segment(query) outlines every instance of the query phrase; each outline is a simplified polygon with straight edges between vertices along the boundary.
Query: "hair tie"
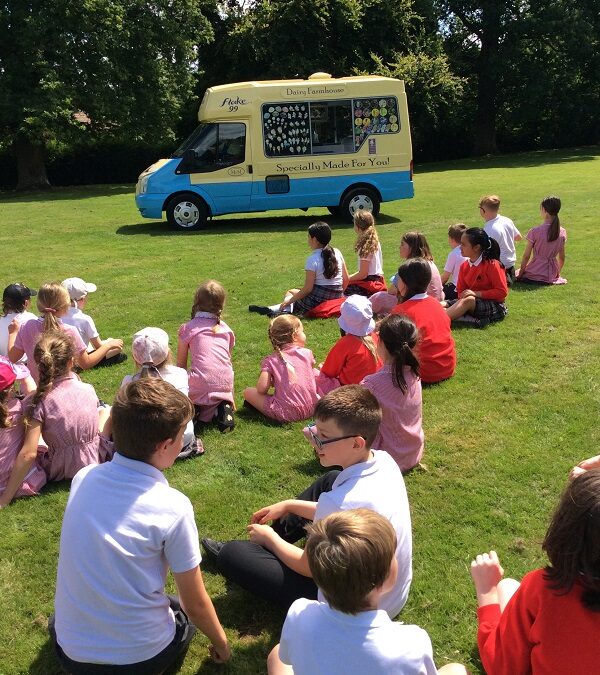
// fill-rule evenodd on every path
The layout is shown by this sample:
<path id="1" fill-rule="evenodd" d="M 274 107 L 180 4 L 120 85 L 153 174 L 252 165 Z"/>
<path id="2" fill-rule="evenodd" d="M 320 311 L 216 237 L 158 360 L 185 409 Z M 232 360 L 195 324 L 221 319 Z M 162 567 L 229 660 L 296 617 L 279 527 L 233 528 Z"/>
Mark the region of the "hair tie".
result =
<path id="1" fill-rule="evenodd" d="M 489 236 L 488 238 L 488 243 L 486 249 L 487 250 L 491 249 L 492 245 L 492 240 Z"/>
<path id="2" fill-rule="evenodd" d="M 44 307 L 42 311 L 45 313 L 48 312 L 54 314 L 56 313 L 56 309 L 48 307 L 45 308 Z"/>

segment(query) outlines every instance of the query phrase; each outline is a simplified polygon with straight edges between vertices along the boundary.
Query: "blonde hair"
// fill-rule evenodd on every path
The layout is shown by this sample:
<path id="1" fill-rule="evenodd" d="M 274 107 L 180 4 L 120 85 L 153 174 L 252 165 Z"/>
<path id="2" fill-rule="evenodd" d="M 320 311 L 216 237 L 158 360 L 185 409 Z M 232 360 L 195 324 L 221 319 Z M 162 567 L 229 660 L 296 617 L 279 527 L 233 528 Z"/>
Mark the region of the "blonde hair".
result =
<path id="1" fill-rule="evenodd" d="M 376 346 L 374 341 L 371 335 L 364 336 L 357 336 L 361 341 L 367 348 L 373 357 L 376 365 L 379 359 Z"/>
<path id="2" fill-rule="evenodd" d="M 214 280 L 208 280 L 200 285 L 195 292 L 194 300 L 191 312 L 192 320 L 197 312 L 202 311 L 214 314 L 216 318 L 216 323 L 212 329 L 214 333 L 218 332 L 220 327 L 221 315 L 224 307 L 226 296 L 225 290 L 221 284 Z"/>
<path id="3" fill-rule="evenodd" d="M 360 230 L 355 246 L 355 252 L 357 252 L 360 258 L 364 258 L 375 253 L 379 247 L 379 240 L 375 225 L 375 220 L 371 212 L 362 210 L 355 213 L 353 220 L 354 226 Z"/>
<path id="4" fill-rule="evenodd" d="M 6 389 L 0 392 L 0 429 L 8 428 L 12 426 L 12 423 L 8 412 L 7 401 L 10 394 L 13 388 L 13 384 Z"/>
<path id="5" fill-rule="evenodd" d="M 37 300 L 37 308 L 44 317 L 42 329 L 43 333 L 61 330 L 60 324 L 58 318 L 66 313 L 70 306 L 71 301 L 68 291 L 60 284 L 56 282 L 43 284 L 38 291 Z"/>
<path id="6" fill-rule="evenodd" d="M 479 203 L 479 207 L 483 209 L 489 210 L 495 212 L 499 211 L 500 207 L 500 199 L 498 195 L 486 195 L 480 199 Z"/>
<path id="7" fill-rule="evenodd" d="M 389 576 L 397 544 L 396 534 L 389 520 L 373 510 L 361 508 L 336 512 L 307 526 L 307 539 L 305 548 L 312 577 L 332 608 L 348 614 L 355 614 L 367 608 L 367 596 L 375 589 L 381 587 Z"/>
<path id="8" fill-rule="evenodd" d="M 51 330 L 42 335 L 34 350 L 34 359 L 38 367 L 39 377 L 37 389 L 30 402 L 25 418 L 25 425 L 29 424 L 36 407 L 52 387 L 55 379 L 70 372 L 72 360 L 75 356 L 75 348 L 69 335 L 60 330 L 53 331 Z"/>
<path id="9" fill-rule="evenodd" d="M 290 376 L 290 382 L 296 383 L 296 373 L 293 365 L 286 360 L 282 352 L 282 348 L 293 343 L 297 334 L 302 328 L 302 324 L 299 318 L 291 314 L 284 314 L 274 318 L 269 324 L 268 333 L 269 338 L 274 349 L 278 356 L 285 364 Z"/>

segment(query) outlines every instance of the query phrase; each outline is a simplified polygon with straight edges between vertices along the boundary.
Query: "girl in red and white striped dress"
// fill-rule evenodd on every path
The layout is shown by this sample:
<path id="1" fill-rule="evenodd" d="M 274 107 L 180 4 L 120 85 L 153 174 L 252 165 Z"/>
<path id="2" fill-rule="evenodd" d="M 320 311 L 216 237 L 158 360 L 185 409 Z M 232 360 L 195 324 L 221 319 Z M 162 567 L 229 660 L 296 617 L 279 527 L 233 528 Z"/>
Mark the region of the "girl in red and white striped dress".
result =
<path id="1" fill-rule="evenodd" d="M 377 346 L 378 353 L 384 364 L 380 370 L 364 378 L 361 384 L 371 391 L 377 399 L 382 409 L 383 415 L 378 434 L 371 447 L 387 451 L 394 459 L 402 471 L 407 471 L 420 463 L 424 448 L 424 435 L 422 427 L 422 392 L 419 374 L 419 364 L 414 352 L 418 339 L 418 332 L 414 323 L 405 316 L 393 314 L 385 318 L 379 326 L 379 340 Z"/>

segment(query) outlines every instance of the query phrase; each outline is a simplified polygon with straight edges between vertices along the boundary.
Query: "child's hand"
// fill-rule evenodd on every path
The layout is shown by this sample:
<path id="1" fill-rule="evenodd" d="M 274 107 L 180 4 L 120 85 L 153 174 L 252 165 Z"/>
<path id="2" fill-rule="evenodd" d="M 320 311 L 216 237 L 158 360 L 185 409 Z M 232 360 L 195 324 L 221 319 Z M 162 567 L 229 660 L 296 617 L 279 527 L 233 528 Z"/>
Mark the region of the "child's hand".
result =
<path id="1" fill-rule="evenodd" d="M 122 350 L 123 346 L 123 340 L 119 339 L 112 339 L 108 341 L 111 348 L 117 348 L 121 350 Z"/>
<path id="2" fill-rule="evenodd" d="M 591 469 L 600 468 L 600 454 L 582 461 L 575 467 L 570 471 L 569 477 L 571 480 L 580 475 Z"/>
<path id="3" fill-rule="evenodd" d="M 280 519 L 288 513 L 288 510 L 286 500 L 272 505 L 264 507 L 253 514 L 251 520 L 251 524 L 258 524 L 262 525 L 269 521 Z"/>
<path id="4" fill-rule="evenodd" d="M 225 663 L 230 660 L 232 654 L 231 649 L 228 643 L 224 643 L 226 644 L 222 647 L 217 648 L 214 644 L 209 645 L 209 653 L 212 660 L 216 663 Z"/>
<path id="5" fill-rule="evenodd" d="M 485 553 L 479 555 L 471 562 L 471 574 L 475 587 L 479 606 L 498 603 L 498 598 L 497 587 L 504 574 L 504 571 L 501 566 L 496 552 L 492 550 L 489 554 Z"/>
<path id="6" fill-rule="evenodd" d="M 19 324 L 16 318 L 12 320 L 8 326 L 8 333 L 10 334 L 14 334 L 18 332 L 19 328 Z"/>
<path id="7" fill-rule="evenodd" d="M 476 297 L 476 293 L 469 289 L 465 289 L 467 290 L 462 291 L 459 297 L 462 299 L 463 298 L 472 297 Z"/>
<path id="8" fill-rule="evenodd" d="M 270 543 L 278 536 L 272 528 L 267 525 L 252 524 L 247 527 L 250 541 L 251 541 L 265 547 L 265 548 L 270 549 Z"/>

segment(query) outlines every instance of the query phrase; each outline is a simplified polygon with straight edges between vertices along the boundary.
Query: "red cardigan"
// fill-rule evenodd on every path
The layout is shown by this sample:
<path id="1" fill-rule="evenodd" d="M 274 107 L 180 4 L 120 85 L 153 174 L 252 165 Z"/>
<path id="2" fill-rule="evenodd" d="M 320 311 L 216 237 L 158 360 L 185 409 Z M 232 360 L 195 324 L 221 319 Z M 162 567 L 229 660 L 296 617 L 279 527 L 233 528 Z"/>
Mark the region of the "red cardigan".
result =
<path id="1" fill-rule="evenodd" d="M 421 300 L 408 300 L 395 306 L 392 310 L 392 314 L 403 314 L 412 319 L 419 331 L 420 337 L 417 349 L 417 355 L 419 360 L 421 380 L 426 383 L 435 383 L 449 378 L 454 374 L 456 362 L 455 344 L 451 332 L 451 322 L 438 300 L 430 296 Z"/>
<path id="2" fill-rule="evenodd" d="M 584 675 L 600 672 L 600 613 L 585 609 L 581 603 L 582 586 L 577 582 L 569 593 L 561 595 L 550 589 L 544 578 L 544 570 L 538 569 L 526 575 L 517 591 L 501 615 L 499 605 L 487 605 L 478 609 L 479 626 L 478 641 L 481 660 L 487 675 Z"/>
<path id="3" fill-rule="evenodd" d="M 381 368 L 382 362 L 379 357 L 375 360 L 372 354 L 359 337 L 347 333 L 335 343 L 329 352 L 321 368 L 321 373 L 329 377 L 336 377 L 342 385 L 353 384 L 359 384 L 364 377 L 377 371 Z M 378 341 L 378 336 L 375 332 L 371 336 L 376 348 Z"/>
<path id="4" fill-rule="evenodd" d="M 480 292 L 481 299 L 492 300 L 498 302 L 503 302 L 508 294 L 508 290 L 505 271 L 497 260 L 482 260 L 479 265 L 475 266 L 470 265 L 468 260 L 463 262 L 459 269 L 457 288 L 457 292 L 460 298 L 461 292 L 468 289 Z"/>

